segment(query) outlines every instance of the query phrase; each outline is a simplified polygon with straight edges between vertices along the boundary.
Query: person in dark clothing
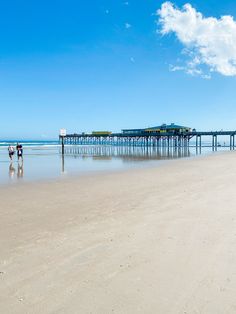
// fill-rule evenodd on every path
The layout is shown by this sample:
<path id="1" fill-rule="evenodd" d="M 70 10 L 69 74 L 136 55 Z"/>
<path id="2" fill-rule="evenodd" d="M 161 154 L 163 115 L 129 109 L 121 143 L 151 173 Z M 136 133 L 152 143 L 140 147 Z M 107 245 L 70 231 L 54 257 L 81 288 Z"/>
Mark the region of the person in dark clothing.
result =
<path id="1" fill-rule="evenodd" d="M 18 161 L 20 158 L 23 159 L 23 148 L 21 144 L 17 143 L 17 146 L 16 146 Z"/>

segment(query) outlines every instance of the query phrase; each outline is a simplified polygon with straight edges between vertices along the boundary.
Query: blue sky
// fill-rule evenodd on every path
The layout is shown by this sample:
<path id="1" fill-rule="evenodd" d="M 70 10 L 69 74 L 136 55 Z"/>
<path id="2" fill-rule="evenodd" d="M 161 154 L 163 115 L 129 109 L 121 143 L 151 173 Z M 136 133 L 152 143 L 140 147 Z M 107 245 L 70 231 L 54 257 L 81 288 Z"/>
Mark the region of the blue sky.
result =
<path id="1" fill-rule="evenodd" d="M 60 128 L 64 127 L 70 132 L 101 130 L 109 130 L 118 131 L 123 128 L 131 128 L 151 126 L 166 122 L 174 122 L 203 130 L 222 129 L 236 129 L 236 75 L 225 75 L 218 70 L 209 72 L 209 64 L 202 64 L 212 76 L 209 80 L 200 75 L 191 75 L 184 70 L 170 71 L 171 67 L 184 68 L 183 64 L 190 57 L 183 54 L 184 42 L 178 39 L 178 33 L 174 31 L 164 35 L 157 32 L 162 26 L 156 23 L 159 17 L 155 14 L 164 1 L 144 0 L 107 0 L 81 1 L 83 0 L 15 1 L 0 1 L 0 90 L 1 118 L 0 139 L 49 139 L 56 138 Z M 195 0 L 188 3 L 206 17 L 215 17 L 219 19 L 221 15 L 231 15 L 236 17 L 236 4 L 232 1 Z M 187 1 L 175 1 L 174 3 L 180 10 Z"/>

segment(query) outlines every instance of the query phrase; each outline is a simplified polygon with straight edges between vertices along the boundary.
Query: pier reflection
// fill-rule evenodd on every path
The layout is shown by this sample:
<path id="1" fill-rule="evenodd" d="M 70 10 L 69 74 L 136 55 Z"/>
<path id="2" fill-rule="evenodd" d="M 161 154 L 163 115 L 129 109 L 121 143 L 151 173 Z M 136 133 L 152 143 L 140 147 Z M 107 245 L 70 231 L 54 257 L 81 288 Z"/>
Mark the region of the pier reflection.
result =
<path id="1" fill-rule="evenodd" d="M 65 172 L 65 157 L 64 153 L 62 154 L 61 155 L 61 169 L 63 175 Z"/>
<path id="2" fill-rule="evenodd" d="M 64 153 L 66 157 L 81 158 L 91 158 L 94 160 L 110 160 L 115 158 L 119 158 L 124 162 L 128 162 L 152 160 L 160 160 L 181 158 L 191 156 L 190 151 L 188 147 L 138 147 L 116 146 L 72 146 L 66 147 Z M 64 160 L 62 164 L 64 170 Z"/>

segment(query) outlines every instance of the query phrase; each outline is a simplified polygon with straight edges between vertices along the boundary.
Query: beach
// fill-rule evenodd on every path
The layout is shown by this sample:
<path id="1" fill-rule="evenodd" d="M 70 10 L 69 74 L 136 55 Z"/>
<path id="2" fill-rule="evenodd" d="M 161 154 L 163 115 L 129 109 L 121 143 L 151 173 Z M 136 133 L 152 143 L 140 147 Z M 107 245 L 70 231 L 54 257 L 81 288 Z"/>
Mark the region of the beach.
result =
<path id="1" fill-rule="evenodd" d="M 0 187 L 0 312 L 5 314 L 20 313 L 55 313 L 108 314 L 112 313 L 209 314 L 236 313 L 235 293 L 236 289 L 236 152 L 222 152 L 206 156 L 168 161 L 160 166 L 103 173 L 91 174 L 85 176 L 38 182 L 28 182 L 12 185 L 4 185 Z"/>

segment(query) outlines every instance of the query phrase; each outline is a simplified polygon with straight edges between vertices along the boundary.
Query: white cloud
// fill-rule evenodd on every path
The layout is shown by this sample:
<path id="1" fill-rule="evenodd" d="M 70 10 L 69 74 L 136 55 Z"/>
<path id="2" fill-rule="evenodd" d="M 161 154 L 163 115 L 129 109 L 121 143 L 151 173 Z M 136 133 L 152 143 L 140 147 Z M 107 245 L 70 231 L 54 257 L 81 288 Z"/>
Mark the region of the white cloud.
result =
<path id="1" fill-rule="evenodd" d="M 186 70 L 186 67 L 182 66 L 175 66 L 170 64 L 169 66 L 169 70 L 172 72 L 180 71 L 185 70 Z"/>
<path id="2" fill-rule="evenodd" d="M 178 9 L 170 2 L 165 2 L 157 12 L 161 29 L 160 31 L 163 36 L 174 32 L 178 39 L 185 47 L 184 52 L 190 57 L 190 61 L 183 67 L 172 67 L 172 71 L 180 70 L 184 70 L 188 73 L 194 75 L 200 75 L 205 78 L 210 78 L 210 74 L 204 74 L 203 67 L 207 66 L 210 72 L 214 72 L 214 71 L 226 76 L 236 76 L 236 22 L 232 16 L 223 16 L 218 19 L 214 17 L 204 17 L 201 13 L 196 11 L 190 4 L 185 4 L 182 9 Z"/>
<path id="3" fill-rule="evenodd" d="M 131 24 L 127 23 L 125 23 L 125 28 L 127 29 L 131 28 Z"/>

